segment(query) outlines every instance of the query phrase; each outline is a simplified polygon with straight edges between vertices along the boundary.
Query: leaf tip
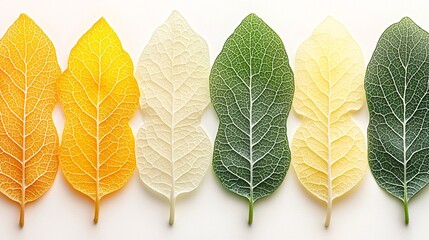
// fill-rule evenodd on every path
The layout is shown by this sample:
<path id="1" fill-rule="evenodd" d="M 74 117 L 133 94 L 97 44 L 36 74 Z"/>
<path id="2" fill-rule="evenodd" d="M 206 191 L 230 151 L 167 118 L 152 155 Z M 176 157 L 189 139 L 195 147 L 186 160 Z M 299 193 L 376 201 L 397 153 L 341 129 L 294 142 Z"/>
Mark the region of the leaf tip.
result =
<path id="1" fill-rule="evenodd" d="M 399 21 L 402 22 L 413 22 L 411 18 L 407 16 L 405 16 Z"/>
<path id="2" fill-rule="evenodd" d="M 329 15 L 329 16 L 326 17 L 323 22 L 334 23 L 338 23 L 338 20 L 337 20 L 333 17 Z"/>
<path id="3" fill-rule="evenodd" d="M 245 17 L 242 21 L 240 25 L 252 25 L 249 27 L 254 28 L 260 27 L 260 25 L 265 25 L 263 26 L 269 27 L 259 16 L 254 13 L 251 13 Z M 272 30 L 271 27 L 270 29 Z"/>
<path id="4" fill-rule="evenodd" d="M 182 18 L 182 16 L 178 11 L 174 9 L 171 13 L 170 16 L 171 17 L 178 18 Z"/>
<path id="5" fill-rule="evenodd" d="M 90 34 L 92 32 L 102 32 L 102 35 L 109 36 L 113 31 L 113 34 L 116 38 L 116 34 L 112 28 L 104 17 L 100 17 L 98 21 L 83 35 Z M 96 34 L 90 38 L 94 38 L 98 39 L 95 41 L 99 41 L 99 34 Z"/>
<path id="6" fill-rule="evenodd" d="M 409 25 L 407 26 L 411 25 L 418 26 L 410 17 L 406 16 L 404 16 L 398 23 L 398 24 Z"/>
<path id="7" fill-rule="evenodd" d="M 244 18 L 242 22 L 249 22 L 251 24 L 255 22 L 264 22 L 258 15 L 254 13 L 251 13 L 249 14 Z"/>
<path id="8" fill-rule="evenodd" d="M 103 16 L 101 17 L 100 18 L 96 23 L 95 25 L 108 25 L 107 21 Z"/>
<path id="9" fill-rule="evenodd" d="M 415 34 L 427 34 L 427 31 L 423 29 L 417 24 L 409 17 L 408 16 L 404 16 L 399 22 L 392 25 L 390 26 L 402 26 L 406 28 L 412 28 L 418 32 L 418 33 Z"/>
<path id="10" fill-rule="evenodd" d="M 102 29 L 99 31 L 102 31 L 104 29 L 111 29 L 113 30 L 105 18 L 103 17 L 104 16 L 100 17 L 98 21 L 93 25 L 91 29 Z"/>
<path id="11" fill-rule="evenodd" d="M 23 13 L 21 13 L 18 18 L 18 20 L 26 20 L 31 19 L 27 14 Z"/>
<path id="12" fill-rule="evenodd" d="M 168 24 L 174 24 L 176 23 L 181 24 L 185 23 L 186 25 L 186 20 L 184 18 L 177 10 L 173 10 L 168 18 L 166 22 Z"/>
<path id="13" fill-rule="evenodd" d="M 318 28 L 320 28 L 320 26 L 325 26 L 323 31 L 333 32 L 331 31 L 339 29 L 344 29 L 344 26 L 335 18 L 331 16 L 327 16 L 322 22 L 319 26 Z"/>
<path id="14" fill-rule="evenodd" d="M 255 13 L 251 13 L 249 14 L 244 18 L 247 20 L 255 19 L 260 20 L 261 20 Z"/>
<path id="15" fill-rule="evenodd" d="M 21 13 L 15 22 L 14 25 L 16 24 L 21 25 L 27 25 L 31 24 L 30 25 L 34 24 L 34 22 L 27 14 L 23 13 Z"/>

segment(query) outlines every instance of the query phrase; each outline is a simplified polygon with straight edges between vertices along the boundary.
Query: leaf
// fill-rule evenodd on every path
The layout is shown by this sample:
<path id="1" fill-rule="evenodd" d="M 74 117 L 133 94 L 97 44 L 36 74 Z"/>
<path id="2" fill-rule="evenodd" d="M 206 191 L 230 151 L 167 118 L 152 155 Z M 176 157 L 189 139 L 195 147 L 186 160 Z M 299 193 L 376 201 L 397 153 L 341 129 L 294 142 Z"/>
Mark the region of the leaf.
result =
<path id="1" fill-rule="evenodd" d="M 133 75 L 133 64 L 128 54 L 123 50 L 120 40 L 104 18 L 101 18 L 91 29 L 82 36 L 70 53 L 68 67 L 59 80 L 60 101 L 63 107 L 66 119 L 59 156 L 61 168 L 67 181 L 77 190 L 90 197 L 95 203 L 95 213 L 94 222 L 98 223 L 99 203 L 101 198 L 121 188 L 126 183 L 133 173 L 135 166 L 134 137 L 128 122 L 138 107 L 139 92 L 137 83 Z"/>
<path id="2" fill-rule="evenodd" d="M 427 156 L 429 152 L 429 118 L 428 114 L 429 102 L 428 88 L 429 62 L 429 34 L 405 16 L 401 21 L 390 26 L 381 36 L 367 68 L 365 83 L 370 119 L 368 129 L 369 164 L 373 175 L 380 187 L 384 189 L 389 193 L 403 201 L 405 216 L 405 222 L 409 223 L 408 208 L 408 202 L 419 191 L 429 183 L 429 160 Z"/>
<path id="3" fill-rule="evenodd" d="M 20 221 L 20 227 L 24 226 L 24 208 L 27 203 L 38 199 L 49 189 L 55 178 L 58 167 L 58 136 L 52 118 L 52 112 L 57 101 L 56 86 L 57 79 L 61 74 L 61 70 L 58 64 L 54 46 L 50 40 L 31 18 L 22 14 L 8 30 L 0 41 L 0 161 L 0 191 L 10 199 L 20 204 L 21 208 Z"/>
<path id="4" fill-rule="evenodd" d="M 210 61 L 207 43 L 191 29 L 185 20 L 178 12 L 174 11 L 165 23 L 156 30 L 141 56 L 136 73 L 141 93 L 141 106 L 144 118 L 144 124 L 140 129 L 137 136 L 137 161 L 141 179 L 147 186 L 168 198 L 170 202 L 170 225 L 174 222 L 175 199 L 180 194 L 192 191 L 198 186 L 207 170 L 211 157 L 212 147 L 208 137 L 200 125 L 201 116 L 209 101 L 208 76 L 209 78 Z"/>
<path id="5" fill-rule="evenodd" d="M 274 192 L 281 184 L 286 174 L 290 160 L 290 152 L 286 132 L 286 123 L 292 100 L 294 88 L 293 73 L 288 63 L 288 58 L 283 43 L 278 35 L 264 22 L 254 14 L 250 14 L 244 19 L 231 36 L 227 40 L 221 52 L 214 62 L 210 77 L 210 87 L 211 99 L 220 121 L 215 143 L 213 161 L 213 166 L 215 173 L 225 188 L 249 200 L 249 225 L 253 222 L 253 205 L 257 200 Z"/>
<path id="6" fill-rule="evenodd" d="M 297 52 L 295 69 L 296 79 L 296 91 L 293 108 L 303 119 L 293 138 L 292 149 L 292 163 L 300 181 L 309 192 L 327 204 L 327 213 L 325 227 L 329 226 L 331 216 L 332 202 L 350 190 L 362 179 L 367 165 L 365 160 L 366 156 L 365 139 L 363 133 L 350 116 L 351 111 L 360 109 L 364 101 L 364 90 L 363 86 L 364 62 L 361 50 L 345 27 L 329 16 L 316 28 L 311 37 L 302 43 Z"/>

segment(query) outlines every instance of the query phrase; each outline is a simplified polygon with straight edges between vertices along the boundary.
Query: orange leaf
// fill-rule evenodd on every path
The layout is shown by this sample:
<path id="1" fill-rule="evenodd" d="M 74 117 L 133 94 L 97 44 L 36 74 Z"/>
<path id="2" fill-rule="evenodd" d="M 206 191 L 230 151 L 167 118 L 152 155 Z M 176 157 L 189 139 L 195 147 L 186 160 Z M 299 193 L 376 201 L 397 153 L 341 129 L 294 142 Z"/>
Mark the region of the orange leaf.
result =
<path id="1" fill-rule="evenodd" d="M 22 14 L 6 33 L 0 41 L 0 156 L 0 191 L 12 200 L 21 204 L 20 227 L 24 225 L 24 207 L 26 203 L 36 200 L 48 190 L 54 181 L 58 167 L 58 136 L 52 118 L 52 111 L 57 101 L 56 88 L 56 82 L 62 71 L 58 65 L 55 50 L 53 44 L 40 28 L 27 16 Z"/>
<path id="2" fill-rule="evenodd" d="M 137 83 L 133 75 L 133 64 L 129 56 L 123 49 L 119 39 L 113 30 L 102 17 L 88 32 L 84 34 L 70 53 L 68 68 L 59 79 L 59 87 L 60 101 L 64 109 L 66 121 L 60 149 L 60 164 L 65 177 L 74 188 L 88 196 L 95 202 L 95 212 L 94 223 L 98 221 L 99 202 L 102 197 L 121 188 L 131 176 L 135 168 L 134 137 L 128 122 L 138 107 L 139 91 Z"/>

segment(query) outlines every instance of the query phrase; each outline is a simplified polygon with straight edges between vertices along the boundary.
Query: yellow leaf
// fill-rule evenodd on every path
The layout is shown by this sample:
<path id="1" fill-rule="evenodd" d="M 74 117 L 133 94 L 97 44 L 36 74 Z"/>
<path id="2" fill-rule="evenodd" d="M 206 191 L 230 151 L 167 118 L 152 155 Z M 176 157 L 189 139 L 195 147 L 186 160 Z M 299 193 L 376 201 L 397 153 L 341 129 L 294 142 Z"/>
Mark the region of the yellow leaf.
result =
<path id="1" fill-rule="evenodd" d="M 64 109 L 66 119 L 59 156 L 61 168 L 66 178 L 73 187 L 91 198 L 95 203 L 95 210 L 94 223 L 98 222 L 99 202 L 102 197 L 119 189 L 126 183 L 131 176 L 135 168 L 134 137 L 128 122 L 138 107 L 139 91 L 137 83 L 133 75 L 133 64 L 129 56 L 123 49 L 119 39 L 114 31 L 102 17 L 88 32 L 84 34 L 70 53 L 68 67 L 59 80 L 59 87 L 60 101 Z"/>
<path id="2" fill-rule="evenodd" d="M 366 168 L 366 152 L 365 139 L 363 133 L 350 116 L 351 111 L 360 109 L 364 100 L 364 90 L 363 86 L 364 74 L 364 62 L 361 50 L 348 31 L 338 22 L 329 16 L 299 48 L 296 57 L 295 75 L 296 79 L 296 91 L 293 105 L 296 112 L 304 118 L 294 137 L 292 145 L 292 162 L 299 179 L 308 191 L 327 204 L 327 213 L 325 226 L 329 226 L 332 205 L 332 201 L 345 193 L 355 186 L 362 178 Z"/>
<path id="3" fill-rule="evenodd" d="M 40 28 L 27 16 L 22 14 L 6 33 L 0 41 L 0 154 L 1 161 L 0 166 L 0 191 L 12 200 L 21 204 L 21 210 L 20 227 L 24 225 L 24 207 L 26 203 L 36 200 L 49 189 L 55 178 L 58 167 L 58 136 L 52 118 L 52 111 L 57 101 L 56 82 L 61 73 L 53 44 Z"/>

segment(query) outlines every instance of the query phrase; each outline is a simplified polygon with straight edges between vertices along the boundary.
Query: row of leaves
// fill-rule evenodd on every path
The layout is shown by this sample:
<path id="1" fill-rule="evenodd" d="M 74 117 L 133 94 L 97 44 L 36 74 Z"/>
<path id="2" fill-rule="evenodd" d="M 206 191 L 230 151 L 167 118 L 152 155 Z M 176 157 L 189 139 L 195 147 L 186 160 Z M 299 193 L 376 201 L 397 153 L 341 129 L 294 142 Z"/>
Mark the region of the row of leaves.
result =
<path id="1" fill-rule="evenodd" d="M 362 179 L 368 162 L 378 185 L 404 202 L 405 220 L 408 224 L 408 201 L 429 182 L 429 140 L 428 135 L 429 115 L 429 34 L 407 18 L 391 26 L 382 34 L 366 72 L 361 50 L 348 31 L 334 19 L 328 17 L 299 48 L 296 55 L 295 80 L 282 40 L 270 27 L 254 14 L 247 16 L 228 39 L 211 70 L 207 43 L 192 30 L 180 14 L 174 11 L 167 21 L 156 30 L 143 52 L 134 75 L 133 63 L 122 47 L 119 38 L 103 18 L 82 36 L 70 53 L 67 71 L 61 72 L 52 42 L 28 16 L 22 14 L 0 41 L 0 192 L 21 205 L 20 226 L 24 225 L 24 206 L 44 194 L 53 183 L 59 164 L 65 177 L 74 188 L 88 196 L 95 202 L 94 223 L 98 221 L 100 199 L 124 186 L 132 174 L 137 163 L 141 178 L 146 185 L 168 198 L 170 202 L 170 225 L 174 220 L 175 199 L 178 195 L 195 189 L 208 169 L 212 156 L 214 171 L 225 188 L 249 200 L 249 225 L 253 218 L 253 205 L 257 200 L 274 192 L 284 180 L 291 158 L 287 136 L 286 124 L 291 104 L 303 120 L 295 134 L 292 145 L 292 162 L 298 177 L 308 191 L 327 204 L 327 215 L 325 225 L 329 225 L 333 201 L 351 189 Z M 213 152 L 209 139 L 200 125 L 201 115 L 211 100 L 220 121 Z M 361 108 L 365 98 L 364 79 L 370 118 L 368 133 L 368 156 L 363 133 L 351 118 L 350 113 Z M 64 110 L 66 122 L 60 147 L 57 133 L 52 118 L 52 112 L 58 98 Z M 137 109 L 139 98 L 144 120 L 135 140 L 128 122 Z"/>

